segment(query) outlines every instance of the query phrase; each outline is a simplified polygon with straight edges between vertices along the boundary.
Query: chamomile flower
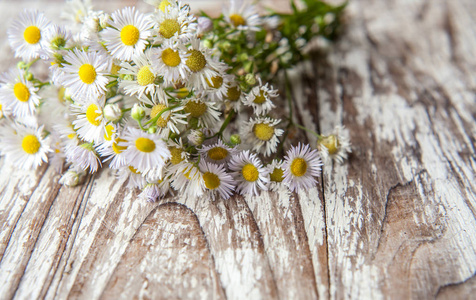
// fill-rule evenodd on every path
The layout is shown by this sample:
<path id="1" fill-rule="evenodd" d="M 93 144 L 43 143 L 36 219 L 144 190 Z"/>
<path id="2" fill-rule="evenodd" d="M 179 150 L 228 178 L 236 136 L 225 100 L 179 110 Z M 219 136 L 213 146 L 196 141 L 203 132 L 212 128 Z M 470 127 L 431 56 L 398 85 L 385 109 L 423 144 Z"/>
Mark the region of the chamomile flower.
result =
<path id="1" fill-rule="evenodd" d="M 127 188 L 138 188 L 142 189 L 147 183 L 147 181 L 143 175 L 142 172 L 139 171 L 134 167 L 130 165 L 118 169 L 116 175 L 119 180 L 128 180 Z"/>
<path id="2" fill-rule="evenodd" d="M 311 188 L 317 183 L 316 179 L 320 174 L 322 163 L 318 151 L 310 148 L 310 146 L 299 143 L 297 147 L 293 146 L 287 151 L 283 165 L 284 175 L 283 183 L 287 185 L 291 191 L 294 191 Z"/>
<path id="3" fill-rule="evenodd" d="M 181 81 L 186 82 L 189 73 L 185 63 L 189 55 L 186 51 L 187 51 L 183 44 L 175 40 L 167 40 L 162 43 L 161 47 L 152 50 L 153 64 L 155 71 L 161 75 L 166 83 L 172 84 L 180 80 Z"/>
<path id="4" fill-rule="evenodd" d="M 1 139 L 2 151 L 6 158 L 6 160 L 18 167 L 25 170 L 35 169 L 45 162 L 48 162 L 48 158 L 47 154 L 52 151 L 49 144 L 49 139 L 44 137 L 43 127 L 33 128 L 29 128 L 19 125 L 15 125 L 15 126 L 4 132 Z"/>
<path id="5" fill-rule="evenodd" d="M 197 125 L 200 127 L 213 127 L 220 118 L 219 118 L 221 114 L 216 106 L 215 102 L 207 101 L 203 101 L 201 97 L 194 98 L 187 98 L 182 101 L 182 105 L 185 112 L 189 114 L 189 118 L 196 119 Z"/>
<path id="6" fill-rule="evenodd" d="M 220 63 L 212 59 L 211 54 L 211 49 L 206 48 L 202 46 L 199 39 L 194 38 L 190 40 L 190 45 L 188 51 L 187 50 L 188 57 L 185 62 L 190 72 L 188 83 L 188 87 L 200 87 L 203 89 L 207 89 L 209 86 L 207 82 L 212 82 L 212 78 L 218 75 L 218 73 L 216 70 L 220 68 Z"/>
<path id="7" fill-rule="evenodd" d="M 237 82 L 233 81 L 232 81 L 226 89 L 226 91 L 224 94 L 223 100 L 224 100 L 226 104 L 233 108 L 235 111 L 239 111 L 243 102 L 246 100 L 246 94 L 242 91 Z"/>
<path id="8" fill-rule="evenodd" d="M 111 123 L 105 126 L 104 142 L 97 147 L 97 150 L 101 157 L 106 157 L 102 162 L 106 162 L 110 160 L 109 167 L 113 169 L 118 169 L 125 166 L 127 163 L 127 158 L 124 152 L 128 147 L 118 144 L 120 143 L 127 142 L 123 139 L 122 139 L 115 125 Z"/>
<path id="9" fill-rule="evenodd" d="M 24 10 L 12 24 L 7 31 L 9 42 L 11 47 L 15 52 L 15 57 L 19 57 L 24 60 L 29 61 L 38 57 L 43 37 L 50 24 L 43 14 L 36 11 L 28 10 Z"/>
<path id="10" fill-rule="evenodd" d="M 58 52 L 64 47 L 66 47 L 66 44 L 71 38 L 70 32 L 65 29 L 64 27 L 54 24 L 49 26 L 44 35 L 41 42 L 41 50 L 38 51 L 42 59 L 50 61 L 54 64 L 59 62 L 56 62 L 61 59 L 60 56 L 62 55 Z"/>
<path id="11" fill-rule="evenodd" d="M 78 24 L 82 23 L 84 19 L 93 8 L 91 4 L 91 0 L 66 0 L 66 4 L 61 12 L 61 18 L 66 19 Z"/>
<path id="12" fill-rule="evenodd" d="M 207 161 L 218 165 L 225 164 L 231 159 L 233 155 L 237 153 L 237 150 L 226 145 L 220 138 L 217 142 L 211 145 L 203 146 L 199 151 L 201 158 Z"/>
<path id="13" fill-rule="evenodd" d="M 252 149 L 257 152 L 264 154 L 265 156 L 269 156 L 277 151 L 278 137 L 284 133 L 284 130 L 276 128 L 280 121 L 280 120 L 270 118 L 266 117 L 258 117 L 256 118 L 251 118 L 249 122 L 246 122 L 242 128 L 243 134 L 248 145 L 252 145 Z"/>
<path id="14" fill-rule="evenodd" d="M 66 63 L 63 69 L 64 74 L 62 82 L 63 86 L 69 88 L 74 100 L 82 102 L 89 98 L 97 99 L 100 96 L 105 94 L 108 77 L 111 67 L 111 60 L 106 56 L 98 52 L 86 52 L 82 50 L 75 49 L 69 52 L 64 58 Z"/>
<path id="15" fill-rule="evenodd" d="M 223 72 L 219 72 L 217 75 L 211 78 L 211 81 L 207 81 L 209 87 L 206 91 L 213 101 L 217 101 L 221 102 L 228 98 L 228 93 L 231 83 L 234 82 L 234 76 L 227 74 Z M 240 97 L 237 98 L 240 99 Z"/>
<path id="16" fill-rule="evenodd" d="M 240 0 L 231 0 L 229 3 L 229 9 L 224 11 L 225 20 L 238 30 L 251 31 L 259 31 L 262 23 L 257 10 L 255 6 L 246 3 L 246 1 Z"/>
<path id="17" fill-rule="evenodd" d="M 0 81 L 1 85 L 0 90 L 0 100 L 1 98 L 5 110 L 10 110 L 16 117 L 23 118 L 33 115 L 35 113 L 40 102 L 40 99 L 36 92 L 39 91 L 30 81 L 26 80 L 24 71 L 15 68 L 14 67 L 0 76 Z"/>
<path id="18" fill-rule="evenodd" d="M 103 113 L 103 108 L 105 100 L 104 97 L 102 97 L 96 101 L 89 99 L 83 104 L 76 104 L 72 105 L 72 113 L 76 115 L 76 120 L 73 121 L 74 128 L 79 136 L 84 140 L 89 142 L 100 143 L 104 140 L 105 128 L 106 124 L 106 120 Z"/>
<path id="19" fill-rule="evenodd" d="M 179 169 L 182 162 L 186 162 L 190 159 L 190 154 L 186 151 L 181 138 L 180 138 L 176 141 L 170 140 L 167 142 L 168 148 L 171 154 L 171 155 L 168 166 L 167 167 L 167 174 L 171 175 L 176 173 L 177 169 Z"/>
<path id="20" fill-rule="evenodd" d="M 108 27 L 101 32 L 101 34 L 105 42 L 106 47 L 114 58 L 122 60 L 131 60 L 133 56 L 141 54 L 148 43 L 147 38 L 152 35 L 151 29 L 153 24 L 146 16 L 140 13 L 133 7 L 126 7 L 111 14 L 111 19 L 108 23 Z"/>
<path id="21" fill-rule="evenodd" d="M 196 31 L 197 24 L 195 22 L 195 17 L 190 14 L 190 7 L 187 5 L 180 7 L 179 3 L 175 1 L 170 1 L 167 6 L 167 9 L 157 11 L 157 13 L 153 15 L 155 23 L 157 24 L 155 28 L 156 42 L 161 42 L 167 39 L 181 40 L 182 41 L 190 39 Z"/>
<path id="22" fill-rule="evenodd" d="M 170 158 L 171 155 L 165 143 L 158 135 L 146 133 L 139 129 L 129 127 L 125 132 L 123 138 L 126 142 L 121 142 L 117 145 L 127 147 L 127 149 L 123 152 L 127 159 L 128 164 L 135 168 L 142 173 L 146 173 L 155 167 L 164 166 L 166 161 Z"/>
<path id="23" fill-rule="evenodd" d="M 279 188 L 283 186 L 284 172 L 283 165 L 283 161 L 278 159 L 274 159 L 270 164 L 265 167 L 269 170 L 268 171 L 270 179 L 269 185 L 269 190 L 275 191 L 279 190 Z"/>
<path id="24" fill-rule="evenodd" d="M 225 167 L 222 165 L 218 165 L 201 160 L 199 164 L 199 168 L 202 174 L 203 179 L 205 187 L 205 191 L 208 191 L 208 194 L 214 201 L 218 194 L 222 199 L 228 199 L 232 195 L 235 188 L 233 177 L 227 173 Z"/>
<path id="25" fill-rule="evenodd" d="M 186 125 L 187 121 L 186 119 L 188 114 L 180 113 L 184 110 L 183 106 L 169 106 L 169 104 L 163 104 L 159 103 L 154 105 L 151 110 L 150 114 L 150 118 L 153 120 L 157 118 L 155 122 L 158 132 L 163 138 L 168 138 L 170 131 L 177 134 L 181 133 L 177 127 L 179 124 Z"/>
<path id="26" fill-rule="evenodd" d="M 196 167 L 193 163 L 185 161 L 181 161 L 178 165 L 175 173 L 171 173 L 170 175 L 172 179 L 171 186 L 176 190 L 182 193 L 188 197 L 198 197 L 204 194 L 205 184 L 203 176 L 199 168 Z"/>
<path id="27" fill-rule="evenodd" d="M 123 89 L 125 94 L 133 96 L 136 95 L 140 97 L 145 93 L 153 97 L 157 92 L 163 90 L 157 82 L 158 78 L 158 73 L 153 68 L 151 62 L 151 53 L 149 49 L 144 53 L 133 57 L 133 63 L 125 62 L 121 63 L 121 69 L 119 72 L 123 79 L 119 83 L 119 87 Z"/>
<path id="28" fill-rule="evenodd" d="M 173 0 L 144 0 L 144 2 L 154 6 L 156 10 L 160 10 L 163 12 L 164 12 L 170 8 L 170 7 L 177 6 L 177 1 Z"/>
<path id="29" fill-rule="evenodd" d="M 254 114 L 258 115 L 262 115 L 267 113 L 276 107 L 273 103 L 271 99 L 278 97 L 277 90 L 273 90 L 272 86 L 269 87 L 267 82 L 264 86 L 262 83 L 260 78 L 259 80 L 259 85 L 254 87 L 245 99 L 244 103 L 246 106 L 250 106 L 254 109 Z"/>
<path id="30" fill-rule="evenodd" d="M 258 195 L 260 190 L 266 190 L 268 189 L 267 185 L 270 179 L 269 178 L 268 169 L 263 166 L 257 155 L 247 150 L 233 156 L 229 164 L 229 168 L 233 171 L 232 175 L 237 183 L 236 191 L 243 195 L 252 195 L 250 196 Z"/>
<path id="31" fill-rule="evenodd" d="M 332 134 L 322 136 L 318 139 L 317 144 L 317 148 L 325 164 L 327 164 L 334 160 L 342 164 L 346 158 L 347 159 L 348 155 L 351 151 L 351 144 L 348 135 L 348 131 L 344 127 L 336 126 Z"/>
<path id="32" fill-rule="evenodd" d="M 67 161 L 72 164 L 73 168 L 84 171 L 89 170 L 90 173 L 95 173 L 101 165 L 101 163 L 96 151 L 95 150 L 93 143 L 86 143 L 78 141 L 78 143 L 68 143 L 65 148 L 65 153 Z"/>

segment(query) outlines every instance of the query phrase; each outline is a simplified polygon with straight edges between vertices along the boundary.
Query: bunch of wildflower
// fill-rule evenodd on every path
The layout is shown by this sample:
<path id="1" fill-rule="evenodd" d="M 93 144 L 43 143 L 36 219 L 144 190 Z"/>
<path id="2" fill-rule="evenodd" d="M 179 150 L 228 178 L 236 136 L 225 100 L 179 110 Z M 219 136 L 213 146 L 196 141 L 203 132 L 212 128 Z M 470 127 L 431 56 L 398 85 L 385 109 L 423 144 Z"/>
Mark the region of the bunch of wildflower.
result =
<path id="1" fill-rule="evenodd" d="M 278 158 L 278 145 L 283 143 L 282 121 L 272 113 L 279 106 L 277 90 L 254 75 L 247 76 L 246 85 L 238 78 L 236 65 L 228 62 L 220 47 L 204 43 L 201 37 L 208 28 L 190 12 L 190 7 L 174 0 L 146 1 L 156 6 L 153 12 L 144 15 L 131 6 L 109 13 L 93 10 L 88 1 L 73 0 L 64 16 L 73 21 L 69 26 L 52 25 L 41 12 L 25 10 L 8 29 L 8 38 L 16 57 L 22 59 L 17 66 L 2 74 L 0 80 L 1 129 L 0 133 L 1 155 L 20 168 L 33 170 L 47 162 L 63 173 L 63 167 L 69 168 L 60 180 L 62 184 L 75 186 L 85 174 L 97 172 L 103 164 L 116 171 L 118 177 L 127 181 L 129 187 L 142 189 L 141 198 L 154 201 L 174 190 L 187 195 L 229 198 L 235 192 L 245 195 L 258 195 L 260 191 L 285 187 L 293 191 L 312 187 L 320 173 L 322 154 L 342 160 L 350 149 L 350 144 L 340 133 L 321 137 L 318 141 L 319 150 L 303 144 L 290 148 L 282 159 Z M 243 36 L 262 29 L 262 19 L 250 5 L 242 15 L 230 14 L 225 19 Z M 37 62 L 45 62 L 49 69 L 47 80 L 33 73 L 30 67 Z"/>

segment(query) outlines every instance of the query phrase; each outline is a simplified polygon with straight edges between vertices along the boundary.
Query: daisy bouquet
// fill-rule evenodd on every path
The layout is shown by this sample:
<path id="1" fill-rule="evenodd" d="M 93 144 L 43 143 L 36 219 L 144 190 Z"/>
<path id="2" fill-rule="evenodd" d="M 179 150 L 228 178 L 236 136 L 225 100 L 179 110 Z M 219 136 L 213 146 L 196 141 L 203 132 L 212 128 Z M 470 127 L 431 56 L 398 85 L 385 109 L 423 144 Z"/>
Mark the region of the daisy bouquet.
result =
<path id="1" fill-rule="evenodd" d="M 246 195 L 256 195 L 265 190 L 286 188 L 292 191 L 312 187 L 321 171 L 322 160 L 342 162 L 350 151 L 350 144 L 345 130 L 339 128 L 333 134 L 319 136 L 316 148 L 300 143 L 290 147 L 284 155 L 282 150 L 289 126 L 307 129 L 292 122 L 292 110 L 289 119 L 278 114 L 286 108 L 286 101 L 280 103 L 277 90 L 270 84 L 279 70 L 288 68 L 306 56 L 306 45 L 317 36 L 331 38 L 335 33 L 343 6 L 333 7 L 318 1 L 305 0 L 306 10 L 298 10 L 294 5 L 292 14 L 269 13 L 260 17 L 254 5 L 232 0 L 221 16 L 213 18 L 204 13 L 200 16 L 192 15 L 189 5 L 173 0 L 145 0 L 152 5 L 149 13 L 142 13 L 132 6 L 110 13 L 94 10 L 87 0 L 67 1 L 64 17 L 70 21 L 65 25 L 52 24 L 41 12 L 26 10 L 15 19 L 7 30 L 9 42 L 20 62 L 0 76 L 0 148 L 5 160 L 23 169 L 33 170 L 47 162 L 63 175 L 59 182 L 71 186 L 77 185 L 85 174 L 97 172 L 104 165 L 116 171 L 118 177 L 127 180 L 128 187 L 141 189 L 140 198 L 154 201 L 174 191 L 190 196 L 230 197 L 234 192 Z M 36 64 L 48 66 L 48 77 L 35 73 Z"/>

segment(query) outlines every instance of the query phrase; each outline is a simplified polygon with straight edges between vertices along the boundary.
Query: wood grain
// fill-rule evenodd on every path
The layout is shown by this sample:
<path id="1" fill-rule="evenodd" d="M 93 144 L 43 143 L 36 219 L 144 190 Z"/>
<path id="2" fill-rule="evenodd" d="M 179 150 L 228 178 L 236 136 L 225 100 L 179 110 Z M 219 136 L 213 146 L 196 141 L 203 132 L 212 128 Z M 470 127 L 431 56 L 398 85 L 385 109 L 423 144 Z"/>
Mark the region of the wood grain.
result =
<path id="1" fill-rule="evenodd" d="M 226 201 L 203 198 L 171 197 L 155 204 L 138 201 L 138 191 L 130 191 L 106 169 L 88 177 L 83 185 L 73 188 L 63 187 L 57 183 L 59 176 L 46 165 L 33 174 L 16 170 L 0 159 L 0 299 L 318 299 L 383 299 L 466 299 L 474 297 L 476 286 L 476 151 L 474 146 L 476 138 L 476 2 L 469 0 L 447 0 L 385 1 L 361 0 L 348 3 L 346 32 L 336 44 L 325 46 L 312 56 L 311 62 L 298 66 L 290 74 L 296 106 L 294 118 L 306 126 L 326 133 L 342 123 L 349 129 L 354 150 L 347 164 L 325 167 L 317 187 L 297 193 L 284 191 L 264 193 L 257 197 L 236 196 Z M 6 21 L 19 12 L 23 6 L 40 8 L 52 16 L 60 14 L 55 8 L 60 2 L 21 1 L 21 5 L 0 1 L 0 16 Z M 125 5 L 144 4 L 136 1 L 100 1 L 97 5 L 108 12 Z M 2 71 L 14 64 L 7 42 L 0 45 Z M 293 131 L 291 137 L 315 144 L 314 137 Z M 212 8 L 222 4 L 211 0 L 202 2 Z M 0 29 L 0 39 L 4 41 L 6 26 Z"/>

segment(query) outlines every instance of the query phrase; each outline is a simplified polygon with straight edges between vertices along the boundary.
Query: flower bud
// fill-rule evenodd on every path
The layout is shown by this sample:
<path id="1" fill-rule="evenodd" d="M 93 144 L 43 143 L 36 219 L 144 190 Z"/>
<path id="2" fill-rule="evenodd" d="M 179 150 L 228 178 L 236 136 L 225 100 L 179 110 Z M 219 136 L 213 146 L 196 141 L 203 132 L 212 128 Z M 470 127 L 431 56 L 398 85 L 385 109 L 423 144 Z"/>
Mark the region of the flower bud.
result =
<path id="1" fill-rule="evenodd" d="M 59 181 L 59 183 L 69 187 L 73 187 L 78 185 L 80 181 L 80 178 L 81 174 L 77 173 L 78 172 L 72 170 L 68 170 L 61 178 Z"/>
<path id="2" fill-rule="evenodd" d="M 136 102 L 132 108 L 131 112 L 131 116 L 134 120 L 138 121 L 142 120 L 145 116 L 145 112 L 144 108 L 139 105 Z"/>
<path id="3" fill-rule="evenodd" d="M 251 85 L 255 85 L 256 83 L 256 79 L 254 75 L 252 74 L 246 74 L 245 76 L 245 80 L 247 84 Z"/>
<path id="4" fill-rule="evenodd" d="M 213 48 L 213 44 L 212 41 L 211 41 L 207 39 L 206 39 L 202 41 L 204 42 L 203 43 L 204 47 L 209 48 L 209 49 Z"/>
<path id="5" fill-rule="evenodd" d="M 232 136 L 231 134 L 230 141 L 231 143 L 235 145 L 237 145 L 241 143 L 241 138 L 239 134 L 233 134 Z"/>
<path id="6" fill-rule="evenodd" d="M 112 121 L 114 122 L 119 120 L 120 119 L 122 115 L 122 111 L 118 104 L 107 104 L 104 108 L 104 115 L 107 120 Z"/>
<path id="7" fill-rule="evenodd" d="M 208 32 L 213 29 L 213 25 L 212 20 L 206 17 L 199 17 L 197 21 L 198 23 L 198 29 L 199 33 L 204 33 Z"/>
<path id="8" fill-rule="evenodd" d="M 147 131 L 149 132 L 147 133 L 153 134 L 157 132 L 157 126 L 153 126 L 149 127 Z"/>
<path id="9" fill-rule="evenodd" d="M 187 137 L 190 143 L 196 146 L 200 146 L 204 141 L 205 140 L 205 136 L 203 132 L 199 130 L 191 130 L 191 132 Z"/>

